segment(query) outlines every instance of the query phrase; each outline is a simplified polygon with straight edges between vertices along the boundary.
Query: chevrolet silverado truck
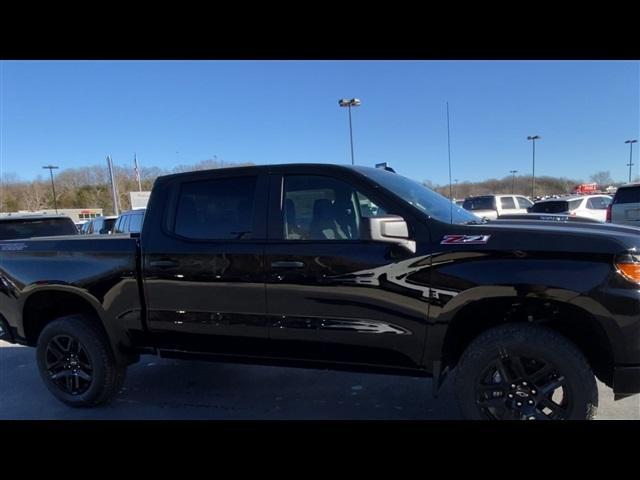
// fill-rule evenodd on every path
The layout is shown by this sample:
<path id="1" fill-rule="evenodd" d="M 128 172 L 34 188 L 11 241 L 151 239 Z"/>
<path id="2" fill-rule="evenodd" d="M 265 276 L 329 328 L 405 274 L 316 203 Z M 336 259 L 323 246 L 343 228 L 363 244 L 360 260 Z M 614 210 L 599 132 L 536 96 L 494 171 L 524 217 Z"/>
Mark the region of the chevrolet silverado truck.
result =
<path id="1" fill-rule="evenodd" d="M 68 236 L 0 241 L 0 339 L 34 347 L 40 375 L 49 391 L 62 402 L 77 407 L 98 405 L 113 398 L 121 388 L 127 367 L 145 354 L 177 358 L 360 371 L 431 377 L 435 394 L 448 376 L 453 377 L 462 414 L 469 419 L 591 419 L 598 406 L 597 377 L 620 398 L 640 392 L 640 229 L 619 225 L 521 220 L 484 221 L 422 185 L 385 169 L 322 164 L 292 164 L 218 169 L 162 176 L 155 182 L 140 234 L 118 234 L 102 237 Z"/>

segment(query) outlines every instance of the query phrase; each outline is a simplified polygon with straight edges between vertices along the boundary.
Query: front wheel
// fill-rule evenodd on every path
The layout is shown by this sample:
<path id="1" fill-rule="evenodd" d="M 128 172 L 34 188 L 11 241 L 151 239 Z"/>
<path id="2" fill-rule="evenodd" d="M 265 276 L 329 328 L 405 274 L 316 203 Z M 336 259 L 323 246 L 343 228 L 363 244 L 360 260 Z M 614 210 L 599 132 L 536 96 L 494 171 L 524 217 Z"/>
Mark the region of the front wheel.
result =
<path id="1" fill-rule="evenodd" d="M 107 402 L 117 394 L 124 381 L 126 368 L 117 362 L 106 334 L 92 324 L 90 319 L 75 315 L 57 319 L 46 325 L 38 338 L 37 349 L 37 361 L 40 375 L 49 391 L 57 398 L 66 404 L 75 407 L 88 407 Z"/>
<path id="2" fill-rule="evenodd" d="M 598 393 L 594 375 L 585 357 L 575 345 L 563 336 L 547 328 L 530 324 L 510 324 L 492 328 L 475 338 L 464 352 L 457 368 L 456 385 L 459 403 L 464 417 L 470 419 L 514 420 L 583 420 L 592 419 L 597 411 Z"/>

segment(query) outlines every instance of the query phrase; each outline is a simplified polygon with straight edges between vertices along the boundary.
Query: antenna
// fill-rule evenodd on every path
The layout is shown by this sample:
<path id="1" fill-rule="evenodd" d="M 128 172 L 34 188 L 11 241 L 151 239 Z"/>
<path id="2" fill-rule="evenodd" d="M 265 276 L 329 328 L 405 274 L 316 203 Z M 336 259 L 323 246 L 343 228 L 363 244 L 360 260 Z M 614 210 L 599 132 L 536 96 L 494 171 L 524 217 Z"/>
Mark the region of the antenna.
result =
<path id="1" fill-rule="evenodd" d="M 452 185 L 451 159 L 450 138 L 450 132 L 449 109 L 449 104 L 447 100 L 446 104 L 447 108 L 447 129 L 448 151 L 448 156 L 449 178 L 449 198 L 451 203 L 450 208 L 450 222 L 452 225 L 453 211 Z"/>

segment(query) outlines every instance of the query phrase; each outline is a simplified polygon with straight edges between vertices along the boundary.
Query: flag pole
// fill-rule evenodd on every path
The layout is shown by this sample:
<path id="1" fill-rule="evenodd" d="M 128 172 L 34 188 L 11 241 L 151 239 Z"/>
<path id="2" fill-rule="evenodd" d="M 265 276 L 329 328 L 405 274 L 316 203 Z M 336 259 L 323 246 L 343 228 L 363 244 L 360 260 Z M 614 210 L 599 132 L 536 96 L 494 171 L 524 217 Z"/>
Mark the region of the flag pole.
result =
<path id="1" fill-rule="evenodd" d="M 136 155 L 134 152 L 134 169 L 140 192 L 142 191 L 141 184 L 140 172 L 139 169 Z"/>

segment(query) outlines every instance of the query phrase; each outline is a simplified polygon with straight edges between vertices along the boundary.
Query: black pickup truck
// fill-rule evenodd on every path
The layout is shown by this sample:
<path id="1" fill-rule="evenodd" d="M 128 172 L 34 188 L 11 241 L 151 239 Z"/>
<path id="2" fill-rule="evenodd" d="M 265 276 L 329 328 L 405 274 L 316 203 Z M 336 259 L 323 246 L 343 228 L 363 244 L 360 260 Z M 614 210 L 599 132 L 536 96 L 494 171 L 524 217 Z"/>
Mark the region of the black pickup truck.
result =
<path id="1" fill-rule="evenodd" d="M 72 406 L 92 406 L 109 400 L 120 390 L 127 366 L 149 352 L 168 357 L 366 371 L 432 377 L 435 392 L 453 370 L 462 413 L 471 419 L 591 419 L 599 403 L 595 377 L 613 389 L 617 399 L 640 391 L 640 228 L 600 224 L 514 220 L 484 221 L 414 181 L 383 169 L 306 164 L 294 164 L 199 171 L 160 177 L 154 185 L 141 233 L 89 238 L 78 236 L 0 241 L 0 333 L 2 340 L 36 347 L 38 365 L 43 381 L 55 397 Z"/>

